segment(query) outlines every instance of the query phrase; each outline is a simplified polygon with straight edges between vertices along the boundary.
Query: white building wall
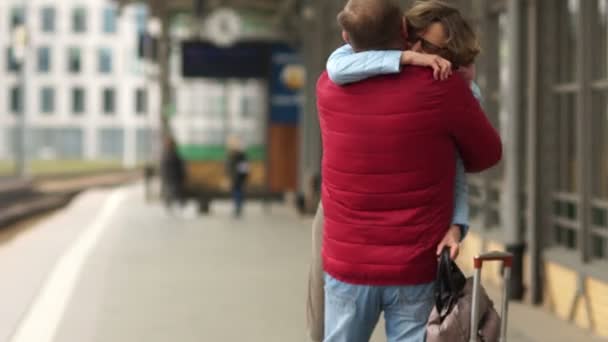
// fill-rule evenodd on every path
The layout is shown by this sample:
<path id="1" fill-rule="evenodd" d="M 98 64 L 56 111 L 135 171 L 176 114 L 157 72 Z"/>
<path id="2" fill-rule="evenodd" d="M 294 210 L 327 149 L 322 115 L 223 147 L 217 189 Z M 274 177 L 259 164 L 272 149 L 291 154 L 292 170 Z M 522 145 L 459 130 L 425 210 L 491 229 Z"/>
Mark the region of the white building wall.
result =
<path id="1" fill-rule="evenodd" d="M 136 162 L 136 131 L 148 129 L 156 132 L 159 128 L 159 98 L 157 85 L 149 86 L 147 114 L 138 116 L 135 111 L 136 89 L 148 86 L 141 62 L 137 60 L 137 45 L 136 6 L 127 6 L 117 19 L 117 33 L 103 33 L 103 11 L 106 6 L 115 6 L 110 0 L 29 0 L 27 6 L 28 26 L 31 31 L 31 46 L 27 66 L 27 126 L 33 130 L 43 128 L 75 128 L 83 131 L 83 158 L 91 160 L 101 159 L 100 129 L 118 129 L 123 130 L 125 144 L 121 158 L 125 166 L 134 166 Z M 9 110 L 10 103 L 9 92 L 11 87 L 20 83 L 18 75 L 7 72 L 6 50 L 10 43 L 9 20 L 12 7 L 23 5 L 23 0 L 2 0 L 0 4 L 0 77 L 3 81 L 0 90 L 0 135 L 5 135 L 15 124 L 15 117 Z M 40 108 L 40 91 L 45 85 L 55 89 L 55 111 L 50 114 L 42 114 Z M 38 73 L 37 50 L 39 46 L 49 46 L 51 50 L 51 71 L 47 74 Z M 81 116 L 72 114 L 72 90 L 75 86 L 85 89 L 85 113 Z M 72 10 L 78 6 L 86 9 L 86 33 L 76 33 L 72 32 Z M 68 71 L 68 50 L 71 46 L 82 50 L 82 65 L 80 74 L 73 74 Z M 105 47 L 112 51 L 112 73 L 102 75 L 98 69 L 98 50 Z M 42 32 L 41 9 L 47 6 L 55 8 L 55 31 L 51 33 Z M 114 89 L 116 101 L 114 115 L 108 116 L 103 113 L 103 91 L 106 87 Z M 0 143 L 0 160 L 11 158 L 11 148 Z M 35 149 L 29 157 L 35 159 L 40 157 Z"/>

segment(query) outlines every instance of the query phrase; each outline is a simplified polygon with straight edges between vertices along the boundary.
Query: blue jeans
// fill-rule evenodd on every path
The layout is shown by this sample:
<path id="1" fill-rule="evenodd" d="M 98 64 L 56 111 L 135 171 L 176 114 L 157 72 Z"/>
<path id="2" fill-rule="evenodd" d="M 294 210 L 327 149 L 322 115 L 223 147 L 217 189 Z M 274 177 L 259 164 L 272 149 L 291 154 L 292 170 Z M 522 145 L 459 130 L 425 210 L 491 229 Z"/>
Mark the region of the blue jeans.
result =
<path id="1" fill-rule="evenodd" d="M 388 342 L 421 342 L 425 340 L 426 325 L 433 306 L 434 283 L 409 286 L 367 286 L 346 284 L 325 273 L 325 335 L 324 342 L 368 342 L 372 334 L 382 312 L 383 312 L 386 324 L 386 334 Z"/>
<path id="2" fill-rule="evenodd" d="M 234 203 L 234 214 L 236 217 L 240 217 L 242 213 L 242 209 L 244 200 L 244 195 L 243 190 L 241 186 L 234 186 L 232 190 L 232 194 Z"/>

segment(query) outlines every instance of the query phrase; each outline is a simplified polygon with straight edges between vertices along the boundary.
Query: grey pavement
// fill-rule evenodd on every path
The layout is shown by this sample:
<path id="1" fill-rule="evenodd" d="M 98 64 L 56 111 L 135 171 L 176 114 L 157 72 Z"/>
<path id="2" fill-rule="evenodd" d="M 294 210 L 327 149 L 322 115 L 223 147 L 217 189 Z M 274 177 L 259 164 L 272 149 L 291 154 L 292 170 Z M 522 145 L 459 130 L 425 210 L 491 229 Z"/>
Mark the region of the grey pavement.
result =
<path id="1" fill-rule="evenodd" d="M 115 342 L 196 341 L 306 341 L 305 306 L 308 264 L 310 253 L 310 218 L 302 219 L 285 206 L 273 205 L 267 213 L 259 203 L 249 203 L 243 220 L 231 219 L 229 203 L 214 202 L 211 215 L 198 217 L 192 206 L 176 217 L 168 214 L 157 204 L 145 205 L 141 186 L 124 188 L 127 193 L 85 262 L 57 328 L 54 342 L 111 341 Z M 28 308 L 54 262 L 84 228 L 109 196 L 111 190 L 98 190 L 79 196 L 69 208 L 38 224 L 27 232 L 0 246 L 0 256 L 10 257 L 11 263 L 0 257 L 0 274 L 3 279 L 11 279 L 11 286 L 0 282 L 0 301 L 11 303 L 10 309 L 0 308 L 0 342 L 11 341 L 8 337 Z M 556 319 L 544 311 L 524 305 L 513 304 L 510 316 L 509 341 L 594 341 L 593 337 L 565 322 Z M 384 341 L 381 324 L 372 341 Z M 27 267 L 24 272 L 19 266 Z"/>
<path id="2" fill-rule="evenodd" d="M 304 297 L 307 277 L 309 236 L 305 223 L 283 208 L 271 208 L 271 214 L 264 214 L 260 205 L 252 204 L 246 209 L 246 218 L 242 220 L 231 219 L 228 203 L 215 203 L 212 216 L 196 217 L 191 210 L 178 219 L 169 215 L 159 205 L 147 206 L 142 202 L 141 192 L 132 192 L 89 259 L 57 335 L 56 341 L 68 342 L 95 341 L 305 341 L 305 324 Z"/>
<path id="3" fill-rule="evenodd" d="M 63 211 L 45 217 L 43 221 L 30 222 L 31 228 L 15 227 L 0 230 L 0 286 L 0 342 L 8 341 L 18 323 L 27 310 L 30 304 L 37 295 L 49 272 L 63 252 L 71 245 L 81 229 L 90 222 L 91 215 L 98 207 L 98 203 L 104 200 L 107 196 L 105 192 L 93 191 L 81 195 Z"/>

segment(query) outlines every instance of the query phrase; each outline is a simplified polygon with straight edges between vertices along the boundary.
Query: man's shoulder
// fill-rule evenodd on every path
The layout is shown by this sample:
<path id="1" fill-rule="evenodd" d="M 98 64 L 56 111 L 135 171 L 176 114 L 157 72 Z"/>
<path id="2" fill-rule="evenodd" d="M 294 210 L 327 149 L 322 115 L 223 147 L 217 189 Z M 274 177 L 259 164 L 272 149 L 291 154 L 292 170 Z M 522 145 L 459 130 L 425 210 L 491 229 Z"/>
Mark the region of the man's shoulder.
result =
<path id="1" fill-rule="evenodd" d="M 318 78 L 316 86 L 317 86 L 317 91 L 319 91 L 325 88 L 330 87 L 337 87 L 337 85 L 333 83 L 329 77 L 328 73 L 325 69 Z"/>

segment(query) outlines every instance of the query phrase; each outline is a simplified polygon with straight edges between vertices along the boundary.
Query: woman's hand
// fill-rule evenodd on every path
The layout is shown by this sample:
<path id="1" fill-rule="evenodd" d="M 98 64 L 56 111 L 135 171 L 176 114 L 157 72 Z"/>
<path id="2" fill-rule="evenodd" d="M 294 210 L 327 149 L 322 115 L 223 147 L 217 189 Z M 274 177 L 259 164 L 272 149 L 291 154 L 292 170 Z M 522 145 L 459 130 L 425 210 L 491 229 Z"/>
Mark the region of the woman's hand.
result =
<path id="1" fill-rule="evenodd" d="M 406 65 L 414 65 L 418 66 L 429 67 L 433 69 L 433 75 L 436 80 L 444 80 L 448 78 L 452 73 L 452 67 L 451 62 L 437 55 L 428 54 L 420 53 L 412 51 L 405 51 L 402 53 L 401 64 Z"/>

